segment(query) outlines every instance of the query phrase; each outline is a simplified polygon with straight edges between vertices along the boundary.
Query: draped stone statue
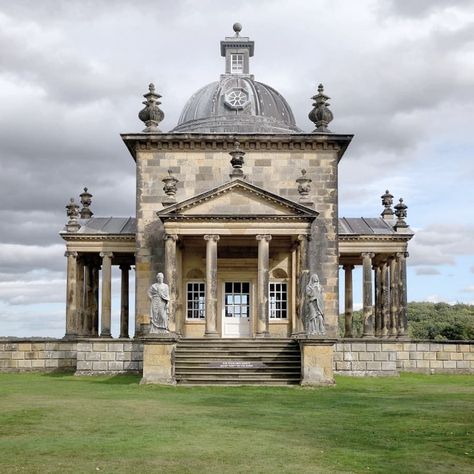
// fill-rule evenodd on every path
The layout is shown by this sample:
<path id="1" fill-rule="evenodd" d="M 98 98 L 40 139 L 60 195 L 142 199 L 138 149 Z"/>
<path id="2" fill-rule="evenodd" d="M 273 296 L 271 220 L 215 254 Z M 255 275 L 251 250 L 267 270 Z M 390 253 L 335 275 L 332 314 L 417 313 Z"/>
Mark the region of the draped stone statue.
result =
<path id="1" fill-rule="evenodd" d="M 304 320 L 305 331 L 307 335 L 325 335 L 326 332 L 324 324 L 324 304 L 321 286 L 319 282 L 319 278 L 317 274 L 312 274 L 308 283 L 305 288 Z"/>
<path id="2" fill-rule="evenodd" d="M 156 275 L 157 283 L 152 284 L 148 291 L 148 295 L 151 301 L 150 316 L 150 334 L 164 334 L 169 332 L 168 326 L 169 316 L 169 289 L 168 285 L 164 283 L 164 276 L 161 272 Z"/>

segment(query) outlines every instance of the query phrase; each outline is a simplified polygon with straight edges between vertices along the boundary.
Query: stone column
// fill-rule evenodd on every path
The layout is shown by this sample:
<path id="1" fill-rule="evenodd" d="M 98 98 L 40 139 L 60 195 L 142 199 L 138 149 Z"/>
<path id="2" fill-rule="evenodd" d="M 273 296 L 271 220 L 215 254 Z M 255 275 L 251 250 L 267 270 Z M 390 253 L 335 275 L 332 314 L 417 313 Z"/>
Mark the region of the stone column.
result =
<path id="1" fill-rule="evenodd" d="M 299 331 L 297 319 L 297 283 L 297 248 L 294 244 L 291 249 L 291 331 L 292 335 L 296 335 Z"/>
<path id="2" fill-rule="evenodd" d="M 101 328 L 100 337 L 111 337 L 111 262 L 113 254 L 110 252 L 103 252 L 99 254 L 102 258 L 102 290 L 101 313 Z"/>
<path id="3" fill-rule="evenodd" d="M 217 243 L 220 239 L 219 235 L 205 235 L 204 238 L 206 241 L 206 283 L 205 306 L 205 337 L 218 337 L 217 330 L 217 247 Z"/>
<path id="4" fill-rule="evenodd" d="M 84 267 L 84 335 L 91 336 L 93 332 L 93 317 L 92 310 L 93 292 L 92 281 L 93 277 L 92 272 L 92 267 L 90 261 L 86 261 Z"/>
<path id="5" fill-rule="evenodd" d="M 297 236 L 298 246 L 298 250 L 297 273 L 298 277 L 297 286 L 297 296 L 298 300 L 297 309 L 298 317 L 297 322 L 298 328 L 298 332 L 305 331 L 304 316 L 305 292 L 305 288 L 309 280 L 309 267 L 308 256 L 309 242 L 312 236 L 305 234 L 301 234 Z"/>
<path id="6" fill-rule="evenodd" d="M 355 267 L 352 265 L 344 265 L 343 268 L 345 272 L 345 326 L 344 337 L 349 338 L 353 338 L 353 288 L 352 271 Z"/>
<path id="7" fill-rule="evenodd" d="M 77 271 L 76 275 L 77 297 L 77 333 L 79 337 L 85 335 L 86 330 L 86 326 L 85 322 L 86 318 L 85 303 L 84 298 L 85 300 L 84 282 L 85 284 L 84 271 L 84 261 L 82 256 L 77 259 Z"/>
<path id="8" fill-rule="evenodd" d="M 381 310 L 382 314 L 381 329 L 381 337 L 387 337 L 388 333 L 388 328 L 390 312 L 390 306 L 389 283 L 389 269 L 388 262 L 384 261 L 382 265 L 381 272 L 381 285 L 382 293 Z"/>
<path id="9" fill-rule="evenodd" d="M 73 251 L 66 251 L 65 255 L 67 258 L 67 283 L 66 306 L 66 330 L 65 337 L 73 337 L 77 336 L 77 286 L 76 282 L 77 270 L 77 252 Z"/>
<path id="10" fill-rule="evenodd" d="M 389 336 L 396 337 L 397 333 L 398 305 L 398 277 L 397 262 L 395 257 L 391 257 L 390 260 L 390 313 L 389 332 Z"/>
<path id="11" fill-rule="evenodd" d="M 130 265 L 126 264 L 120 265 L 121 275 L 121 302 L 120 325 L 120 338 L 129 338 L 129 273 Z"/>
<path id="12" fill-rule="evenodd" d="M 175 332 L 176 326 L 175 313 L 177 298 L 177 269 L 176 248 L 176 244 L 179 236 L 175 234 L 165 234 L 163 238 L 165 242 L 165 253 L 164 257 L 165 265 L 165 272 L 164 270 L 165 281 L 168 285 L 170 294 L 169 307 L 169 332 Z"/>
<path id="13" fill-rule="evenodd" d="M 372 298 L 372 258 L 374 257 L 374 253 L 362 253 L 363 261 L 363 308 L 364 322 L 363 337 L 374 337 L 374 320 Z"/>
<path id="14" fill-rule="evenodd" d="M 402 337 L 406 335 L 408 323 L 407 318 L 407 280 L 406 261 L 406 257 L 408 257 L 408 252 L 404 253 L 397 253 L 399 273 L 399 307 L 398 330 L 398 336 Z"/>
<path id="15" fill-rule="evenodd" d="M 374 265 L 375 289 L 375 337 L 382 337 L 382 284 L 381 277 L 382 271 L 380 265 Z"/>
<path id="16" fill-rule="evenodd" d="M 92 328 L 91 335 L 97 337 L 99 334 L 99 272 L 100 268 L 99 265 L 94 265 L 92 268 L 92 297 L 91 304 L 92 324 Z"/>
<path id="17" fill-rule="evenodd" d="M 257 235 L 256 238 L 258 242 L 258 260 L 257 283 L 257 337 L 268 337 L 269 333 L 269 243 L 272 237 L 271 235 L 266 234 L 262 235 Z"/>

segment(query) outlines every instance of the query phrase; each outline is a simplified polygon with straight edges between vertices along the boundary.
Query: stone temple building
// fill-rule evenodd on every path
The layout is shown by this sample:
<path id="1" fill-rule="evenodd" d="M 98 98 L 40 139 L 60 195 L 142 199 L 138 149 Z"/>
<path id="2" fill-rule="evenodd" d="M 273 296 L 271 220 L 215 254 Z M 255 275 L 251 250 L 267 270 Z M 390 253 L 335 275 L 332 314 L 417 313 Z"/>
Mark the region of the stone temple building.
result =
<path id="1" fill-rule="evenodd" d="M 158 128 L 164 116 L 155 87 L 151 83 L 139 118 L 147 125 L 143 131 L 120 135 L 136 164 L 136 217 L 96 218 L 90 209 L 92 195 L 85 189 L 81 196 L 82 208 L 72 200 L 67 207 L 69 220 L 61 235 L 66 243 L 67 269 L 66 340 L 111 342 L 111 266 L 121 269 L 121 301 L 120 316 L 120 340 L 132 340 L 143 354 L 143 382 L 187 383 L 333 383 L 334 347 L 338 340 L 352 338 L 352 290 L 355 283 L 363 288 L 364 339 L 399 340 L 405 338 L 407 295 L 406 268 L 407 247 L 413 233 L 405 222 L 407 208 L 402 199 L 393 207 L 393 197 L 387 190 L 382 197 L 382 215 L 369 218 L 345 218 L 338 215 L 338 166 L 353 136 L 328 129 L 333 118 L 322 84 L 318 88 L 309 117 L 316 127 L 310 134 L 301 131 L 285 98 L 270 86 L 256 81 L 250 71 L 255 42 L 241 35 L 241 25 L 234 24 L 234 34 L 219 43 L 225 66 L 220 78 L 194 92 L 184 107 L 177 126 L 168 133 Z M 167 329 L 158 334 L 150 332 L 150 288 L 161 271 L 169 291 Z M 321 286 L 319 330 L 308 330 L 308 287 L 313 280 L 316 274 Z M 343 335 L 339 330 L 339 269 L 344 268 L 345 324 Z M 135 271 L 135 315 L 129 314 L 129 272 Z M 362 265 L 362 282 L 353 282 L 353 267 Z M 129 318 L 135 318 L 135 334 L 129 334 Z"/>

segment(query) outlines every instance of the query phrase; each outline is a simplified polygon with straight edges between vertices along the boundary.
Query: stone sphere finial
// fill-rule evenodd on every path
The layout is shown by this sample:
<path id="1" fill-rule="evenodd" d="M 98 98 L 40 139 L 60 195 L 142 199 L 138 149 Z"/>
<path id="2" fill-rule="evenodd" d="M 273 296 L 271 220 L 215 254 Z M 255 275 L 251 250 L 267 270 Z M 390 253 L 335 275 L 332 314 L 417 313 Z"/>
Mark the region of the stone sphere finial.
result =
<path id="1" fill-rule="evenodd" d="M 242 25 L 239 23 L 237 22 L 233 24 L 233 29 L 237 37 L 238 37 L 242 29 Z"/>
<path id="2" fill-rule="evenodd" d="M 146 127 L 143 131 L 145 133 L 159 133 L 161 132 L 158 127 L 158 125 L 164 118 L 164 114 L 162 110 L 158 107 L 161 103 L 158 99 L 163 97 L 155 92 L 155 85 L 151 82 L 148 87 L 149 91 L 147 94 L 143 94 L 146 100 L 142 102 L 146 107 L 140 111 L 138 115 L 139 119 L 145 123 Z"/>
<path id="3" fill-rule="evenodd" d="M 327 106 L 331 105 L 326 101 L 331 98 L 324 94 L 324 86 L 320 83 L 318 86 L 318 94 L 317 94 L 310 98 L 314 101 L 313 106 L 313 110 L 309 113 L 308 118 L 316 125 L 316 129 L 312 132 L 318 132 L 331 133 L 327 126 L 333 119 L 333 115 Z"/>

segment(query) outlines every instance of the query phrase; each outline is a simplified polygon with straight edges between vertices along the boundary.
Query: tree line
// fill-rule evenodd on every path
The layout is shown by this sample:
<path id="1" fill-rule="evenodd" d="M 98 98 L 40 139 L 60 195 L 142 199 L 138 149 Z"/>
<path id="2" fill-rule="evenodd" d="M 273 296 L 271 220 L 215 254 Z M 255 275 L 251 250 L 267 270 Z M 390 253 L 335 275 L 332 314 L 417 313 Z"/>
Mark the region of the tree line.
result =
<path id="1" fill-rule="evenodd" d="M 435 340 L 439 341 L 448 340 L 474 340 L 474 305 L 458 303 L 453 305 L 446 303 L 414 302 L 409 302 L 407 307 L 408 327 L 408 336 L 413 339 L 422 340 Z M 363 330 L 363 315 L 362 310 L 353 312 L 353 329 L 354 337 L 361 337 Z M 339 316 L 339 328 L 341 336 L 344 334 L 344 313 Z"/>

